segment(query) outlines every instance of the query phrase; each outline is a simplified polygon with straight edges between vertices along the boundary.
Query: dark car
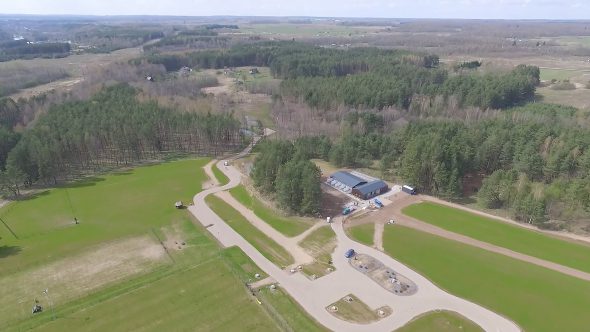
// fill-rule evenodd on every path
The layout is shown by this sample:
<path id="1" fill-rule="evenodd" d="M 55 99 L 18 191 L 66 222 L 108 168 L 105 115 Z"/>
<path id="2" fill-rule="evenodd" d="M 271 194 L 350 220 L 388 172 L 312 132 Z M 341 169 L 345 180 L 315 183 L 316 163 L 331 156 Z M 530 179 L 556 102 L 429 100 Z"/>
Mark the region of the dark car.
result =
<path id="1" fill-rule="evenodd" d="M 350 258 L 354 256 L 356 254 L 354 250 L 355 249 L 350 249 L 346 251 L 345 256 L 346 258 Z"/>

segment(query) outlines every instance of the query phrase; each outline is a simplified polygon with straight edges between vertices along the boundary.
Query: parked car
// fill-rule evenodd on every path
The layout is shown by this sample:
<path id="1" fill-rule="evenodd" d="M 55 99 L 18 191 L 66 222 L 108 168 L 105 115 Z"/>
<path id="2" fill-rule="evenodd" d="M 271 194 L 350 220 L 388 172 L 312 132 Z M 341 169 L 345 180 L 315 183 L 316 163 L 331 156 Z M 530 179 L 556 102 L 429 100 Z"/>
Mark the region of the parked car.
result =
<path id="1" fill-rule="evenodd" d="M 357 253 L 353 250 L 355 249 L 350 249 L 346 251 L 345 256 L 346 258 L 350 258 L 354 256 Z"/>

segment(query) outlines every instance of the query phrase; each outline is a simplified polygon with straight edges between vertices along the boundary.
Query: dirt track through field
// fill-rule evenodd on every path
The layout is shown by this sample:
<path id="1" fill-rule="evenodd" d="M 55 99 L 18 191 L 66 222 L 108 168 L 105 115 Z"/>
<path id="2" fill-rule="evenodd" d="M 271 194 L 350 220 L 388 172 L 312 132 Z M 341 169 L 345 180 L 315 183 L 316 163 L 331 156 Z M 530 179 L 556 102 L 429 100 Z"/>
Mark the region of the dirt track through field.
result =
<path id="1" fill-rule="evenodd" d="M 420 197 L 413 197 L 409 196 L 396 199 L 391 209 L 386 209 L 389 214 L 393 214 L 397 224 L 412 228 L 421 231 L 483 249 L 492 252 L 500 254 L 523 261 L 547 268 L 564 274 L 584 280 L 590 281 L 590 273 L 585 272 L 572 268 L 521 253 L 485 242 L 481 241 L 437 227 L 410 217 L 402 213 L 402 209 L 409 205 L 423 201 Z M 379 220 L 379 223 L 383 224 L 385 220 Z M 423 199 L 425 200 L 436 201 L 429 199 Z M 437 204 L 440 201 L 436 200 Z"/>

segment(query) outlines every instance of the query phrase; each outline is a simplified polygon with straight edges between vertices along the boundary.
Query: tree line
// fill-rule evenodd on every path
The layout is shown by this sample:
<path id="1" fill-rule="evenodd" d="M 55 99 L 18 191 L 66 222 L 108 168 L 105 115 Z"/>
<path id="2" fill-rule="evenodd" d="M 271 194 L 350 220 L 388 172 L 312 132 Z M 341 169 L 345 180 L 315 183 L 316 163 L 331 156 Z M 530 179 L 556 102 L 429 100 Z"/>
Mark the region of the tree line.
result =
<path id="1" fill-rule="evenodd" d="M 501 116 L 476 122 L 467 122 L 455 120 L 416 119 L 403 126 L 385 132 L 379 115 L 363 113 L 349 116 L 344 123 L 344 135 L 333 142 L 325 137 L 304 138 L 310 150 L 307 154 L 330 161 L 339 167 L 372 167 L 377 160 L 384 177 L 395 177 L 417 187 L 420 191 L 448 198 L 458 198 L 475 194 L 479 203 L 486 208 L 502 208 L 511 211 L 516 219 L 546 226 L 549 219 L 566 220 L 572 218 L 590 218 L 590 134 L 585 127 L 572 125 L 570 121 L 577 116 L 576 110 L 570 107 L 540 104 L 531 104 L 510 110 Z M 483 184 L 470 184 L 472 178 L 483 178 Z M 363 130 L 352 131 L 353 126 Z"/>
<path id="2" fill-rule="evenodd" d="M 244 144 L 239 122 L 230 115 L 201 115 L 194 113 L 183 113 L 161 107 L 156 102 L 138 102 L 136 98 L 137 91 L 128 85 L 119 84 L 104 89 L 89 100 L 68 102 L 54 106 L 45 114 L 41 116 L 33 127 L 25 131 L 16 144 L 9 149 L 1 175 L 3 187 L 14 195 L 18 195 L 20 186 L 32 184 L 39 181 L 49 184 L 54 183 L 59 179 L 70 178 L 82 172 L 93 172 L 108 168 L 126 165 L 146 160 L 157 160 L 169 155 L 188 154 L 214 155 L 238 149 Z M 4 151 L 4 141 L 0 151 Z M 5 118 L 12 119 L 9 114 Z"/>
<path id="3" fill-rule="evenodd" d="M 256 157 L 251 175 L 255 185 L 261 192 L 272 195 L 276 198 L 280 207 L 291 212 L 310 215 L 319 213 L 321 201 L 320 177 L 321 173 L 318 167 L 308 159 L 312 156 L 305 141 L 298 141 L 294 143 L 284 140 L 273 140 L 264 142 L 257 147 L 260 153 Z"/>
<path id="4" fill-rule="evenodd" d="M 409 108 L 415 96 L 427 96 L 433 99 L 438 96 L 457 98 L 462 105 L 478 107 L 484 109 L 502 109 L 522 104 L 533 99 L 540 73 L 537 67 L 522 65 L 507 73 L 492 73 L 483 75 L 477 72 L 467 72 L 451 73 L 447 70 L 439 67 L 439 57 L 434 55 L 397 50 L 388 50 L 373 48 L 354 48 L 346 50 L 320 47 L 294 42 L 266 42 L 236 46 L 226 50 L 211 50 L 180 55 L 153 55 L 148 57 L 149 62 L 162 64 L 169 70 L 175 70 L 183 66 L 203 68 L 217 68 L 247 66 L 269 66 L 273 77 L 283 79 L 280 95 L 285 98 L 294 98 L 303 100 L 312 107 L 328 109 L 342 105 L 382 109 L 389 106 L 395 106 L 405 109 Z"/>

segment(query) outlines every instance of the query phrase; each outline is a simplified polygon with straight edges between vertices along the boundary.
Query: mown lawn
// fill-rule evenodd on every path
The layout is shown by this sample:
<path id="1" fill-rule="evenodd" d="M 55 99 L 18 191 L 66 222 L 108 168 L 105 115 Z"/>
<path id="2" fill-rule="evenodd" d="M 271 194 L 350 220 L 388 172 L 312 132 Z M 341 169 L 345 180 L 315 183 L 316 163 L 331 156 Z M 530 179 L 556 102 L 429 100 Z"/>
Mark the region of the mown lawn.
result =
<path id="1" fill-rule="evenodd" d="M 227 223 L 231 227 L 258 250 L 263 255 L 272 262 L 280 267 L 288 266 L 294 263 L 293 257 L 280 245 L 270 238 L 257 228 L 251 224 L 248 220 L 235 209 L 221 199 L 212 195 L 206 196 L 206 201 L 213 211 Z"/>
<path id="2" fill-rule="evenodd" d="M 547 331 L 586 331 L 590 325 L 590 317 L 587 313 L 590 302 L 590 283 L 582 280 L 518 260 L 401 226 L 395 225 L 384 229 L 384 248 L 388 254 L 414 269 L 450 293 L 482 305 L 513 320 L 526 331 L 542 332 Z"/>
<path id="3" fill-rule="evenodd" d="M 32 266 L 63 258 L 104 242 L 138 234 L 148 234 L 152 228 L 159 228 L 181 220 L 185 215 L 174 208 L 174 202 L 180 200 L 187 202 L 191 200 L 194 194 L 201 190 L 201 185 L 206 177 L 202 168 L 208 161 L 207 159 L 178 161 L 142 167 L 91 178 L 62 187 L 45 191 L 29 199 L 9 204 L 0 210 L 0 218 L 17 234 L 18 240 L 0 223 L 0 276 L 27 269 Z M 75 216 L 81 224 L 75 225 L 73 221 Z"/>
<path id="4" fill-rule="evenodd" d="M 222 186 L 228 183 L 229 183 L 229 178 L 217 167 L 217 163 L 214 163 L 212 166 L 212 171 L 214 175 L 219 183 L 220 186 Z"/>
<path id="5" fill-rule="evenodd" d="M 364 224 L 353 226 L 346 228 L 347 234 L 356 241 L 366 245 L 371 246 L 374 244 L 374 235 L 375 227 L 373 223 Z"/>
<path id="6" fill-rule="evenodd" d="M 271 209 L 266 206 L 255 197 L 248 192 L 244 186 L 240 185 L 229 190 L 231 195 L 242 204 L 253 211 L 256 215 L 272 227 L 286 236 L 291 237 L 301 234 L 311 226 L 311 222 L 295 218 L 289 218 L 281 216 Z"/>
<path id="7" fill-rule="evenodd" d="M 432 331 L 451 332 L 483 332 L 484 330 L 476 324 L 462 316 L 456 313 L 447 311 L 443 311 L 439 312 L 431 312 L 419 317 L 407 324 L 403 327 L 396 330 L 395 332 L 428 332 Z"/>
<path id="8" fill-rule="evenodd" d="M 429 202 L 424 202 L 409 206 L 403 209 L 404 214 L 453 232 L 529 255 L 588 272 L 590 272 L 590 246 L 559 239 L 533 231 L 484 217 L 465 211 Z"/>

